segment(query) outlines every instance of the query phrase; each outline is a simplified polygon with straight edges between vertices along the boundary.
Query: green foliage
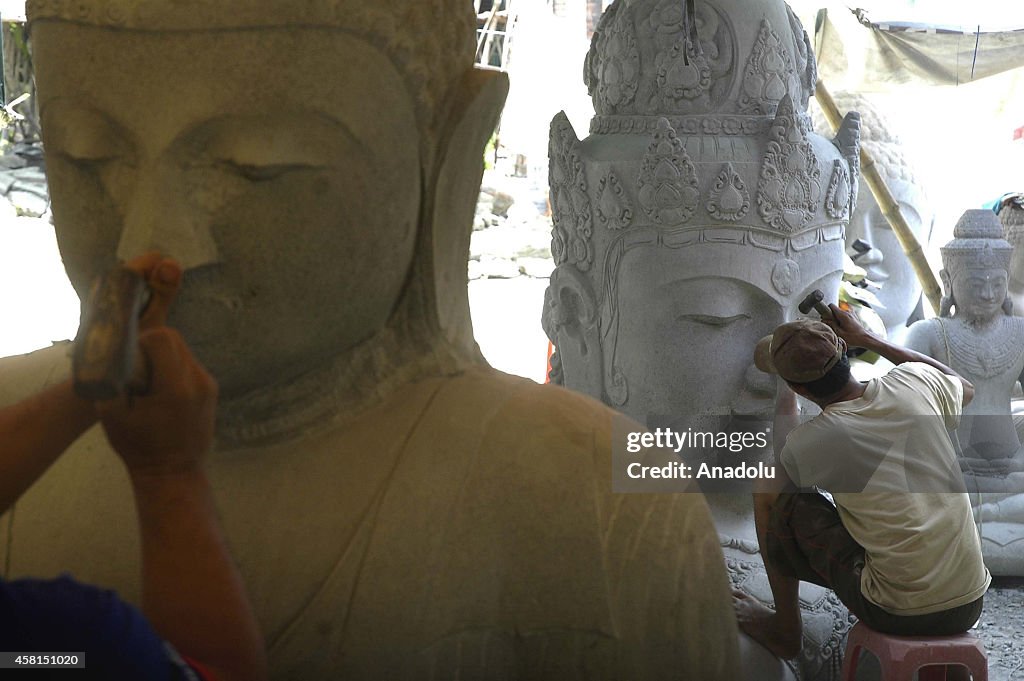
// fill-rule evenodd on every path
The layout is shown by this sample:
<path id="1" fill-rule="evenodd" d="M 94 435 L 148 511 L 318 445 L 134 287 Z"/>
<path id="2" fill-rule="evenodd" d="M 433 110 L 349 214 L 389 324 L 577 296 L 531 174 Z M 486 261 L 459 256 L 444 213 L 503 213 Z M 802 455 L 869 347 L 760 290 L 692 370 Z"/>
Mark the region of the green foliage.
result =
<path id="1" fill-rule="evenodd" d="M 496 155 L 497 133 L 492 134 L 485 147 L 484 154 L 484 166 L 485 170 L 491 170 L 494 166 L 494 160 Z"/>

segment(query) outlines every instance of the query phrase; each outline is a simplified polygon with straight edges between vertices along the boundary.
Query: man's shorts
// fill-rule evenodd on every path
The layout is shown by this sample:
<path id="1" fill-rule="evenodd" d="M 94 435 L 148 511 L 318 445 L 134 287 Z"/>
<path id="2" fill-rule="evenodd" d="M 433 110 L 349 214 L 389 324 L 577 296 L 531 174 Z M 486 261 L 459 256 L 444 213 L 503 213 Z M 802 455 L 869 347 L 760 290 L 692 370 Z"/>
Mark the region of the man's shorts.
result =
<path id="1" fill-rule="evenodd" d="M 939 636 L 961 633 L 973 626 L 981 614 L 983 597 L 965 605 L 939 612 L 921 615 L 897 615 L 890 613 L 868 600 L 861 591 L 861 575 L 865 562 L 865 551 L 852 537 L 843 525 L 835 506 L 820 493 L 782 493 L 773 506 L 766 538 L 766 555 L 769 562 L 782 574 L 831 589 L 855 616 L 872 629 L 886 634 L 910 636 L 928 635 Z"/>

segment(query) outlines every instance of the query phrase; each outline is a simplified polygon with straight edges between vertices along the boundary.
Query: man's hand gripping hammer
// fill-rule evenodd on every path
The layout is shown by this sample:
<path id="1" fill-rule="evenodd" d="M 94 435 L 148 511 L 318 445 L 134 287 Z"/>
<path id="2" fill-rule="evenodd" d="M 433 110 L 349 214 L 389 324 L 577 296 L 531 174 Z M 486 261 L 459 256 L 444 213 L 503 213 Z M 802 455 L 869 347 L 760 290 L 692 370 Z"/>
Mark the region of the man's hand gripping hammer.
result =
<path id="1" fill-rule="evenodd" d="M 118 266 L 97 279 L 92 288 L 88 303 L 83 310 L 82 319 L 72 352 L 72 373 L 74 390 L 81 398 L 94 401 L 109 400 L 122 395 L 141 395 L 148 392 L 150 380 L 148 362 L 138 346 L 139 319 L 150 298 L 150 292 L 146 282 L 140 274 L 123 266 Z"/>
<path id="2" fill-rule="evenodd" d="M 815 289 L 803 299 L 803 301 L 798 305 L 798 309 L 801 314 L 808 314 L 813 307 L 823 319 L 831 319 L 833 315 L 831 310 L 824 302 L 824 294 L 820 289 Z"/>

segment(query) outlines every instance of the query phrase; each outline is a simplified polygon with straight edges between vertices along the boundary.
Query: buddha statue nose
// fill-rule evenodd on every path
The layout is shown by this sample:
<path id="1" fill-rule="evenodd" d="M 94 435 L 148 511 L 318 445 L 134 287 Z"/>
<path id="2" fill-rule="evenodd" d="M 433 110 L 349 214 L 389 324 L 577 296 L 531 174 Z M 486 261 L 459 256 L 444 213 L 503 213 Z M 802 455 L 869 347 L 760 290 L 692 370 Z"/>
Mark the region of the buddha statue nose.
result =
<path id="1" fill-rule="evenodd" d="M 149 167 L 140 167 L 132 194 L 123 210 L 123 227 L 117 251 L 118 258 L 125 261 L 146 252 L 154 250 L 179 261 L 185 270 L 192 269 L 220 262 L 220 257 L 208 225 L 191 206 L 189 196 L 176 194 L 167 173 L 162 172 L 156 163 Z"/>
<path id="2" fill-rule="evenodd" d="M 776 390 L 775 383 L 777 379 L 775 375 L 769 374 L 759 370 L 752 362 L 745 372 L 745 389 L 751 393 L 760 397 L 766 395 L 773 396 Z"/>

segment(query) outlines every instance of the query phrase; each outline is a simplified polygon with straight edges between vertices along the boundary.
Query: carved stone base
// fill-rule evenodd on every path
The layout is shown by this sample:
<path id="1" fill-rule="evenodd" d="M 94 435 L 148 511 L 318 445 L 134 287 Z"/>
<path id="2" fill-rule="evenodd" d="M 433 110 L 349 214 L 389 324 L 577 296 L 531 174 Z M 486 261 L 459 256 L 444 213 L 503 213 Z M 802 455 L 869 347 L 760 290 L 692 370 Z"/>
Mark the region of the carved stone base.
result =
<path id="1" fill-rule="evenodd" d="M 799 657 L 785 663 L 796 678 L 802 681 L 835 681 L 839 679 L 847 633 L 857 620 L 839 600 L 831 590 L 809 583 L 800 583 L 800 603 L 803 619 L 803 647 Z M 769 607 L 773 606 L 772 594 L 762 560 L 756 553 L 756 545 L 749 547 L 748 542 L 723 537 L 722 542 L 731 585 L 757 599 Z M 771 681 L 769 677 L 763 673 L 755 677 L 760 681 Z M 786 678 L 783 676 L 774 676 L 770 678 Z M 755 553 L 749 553 L 751 547 Z"/>

